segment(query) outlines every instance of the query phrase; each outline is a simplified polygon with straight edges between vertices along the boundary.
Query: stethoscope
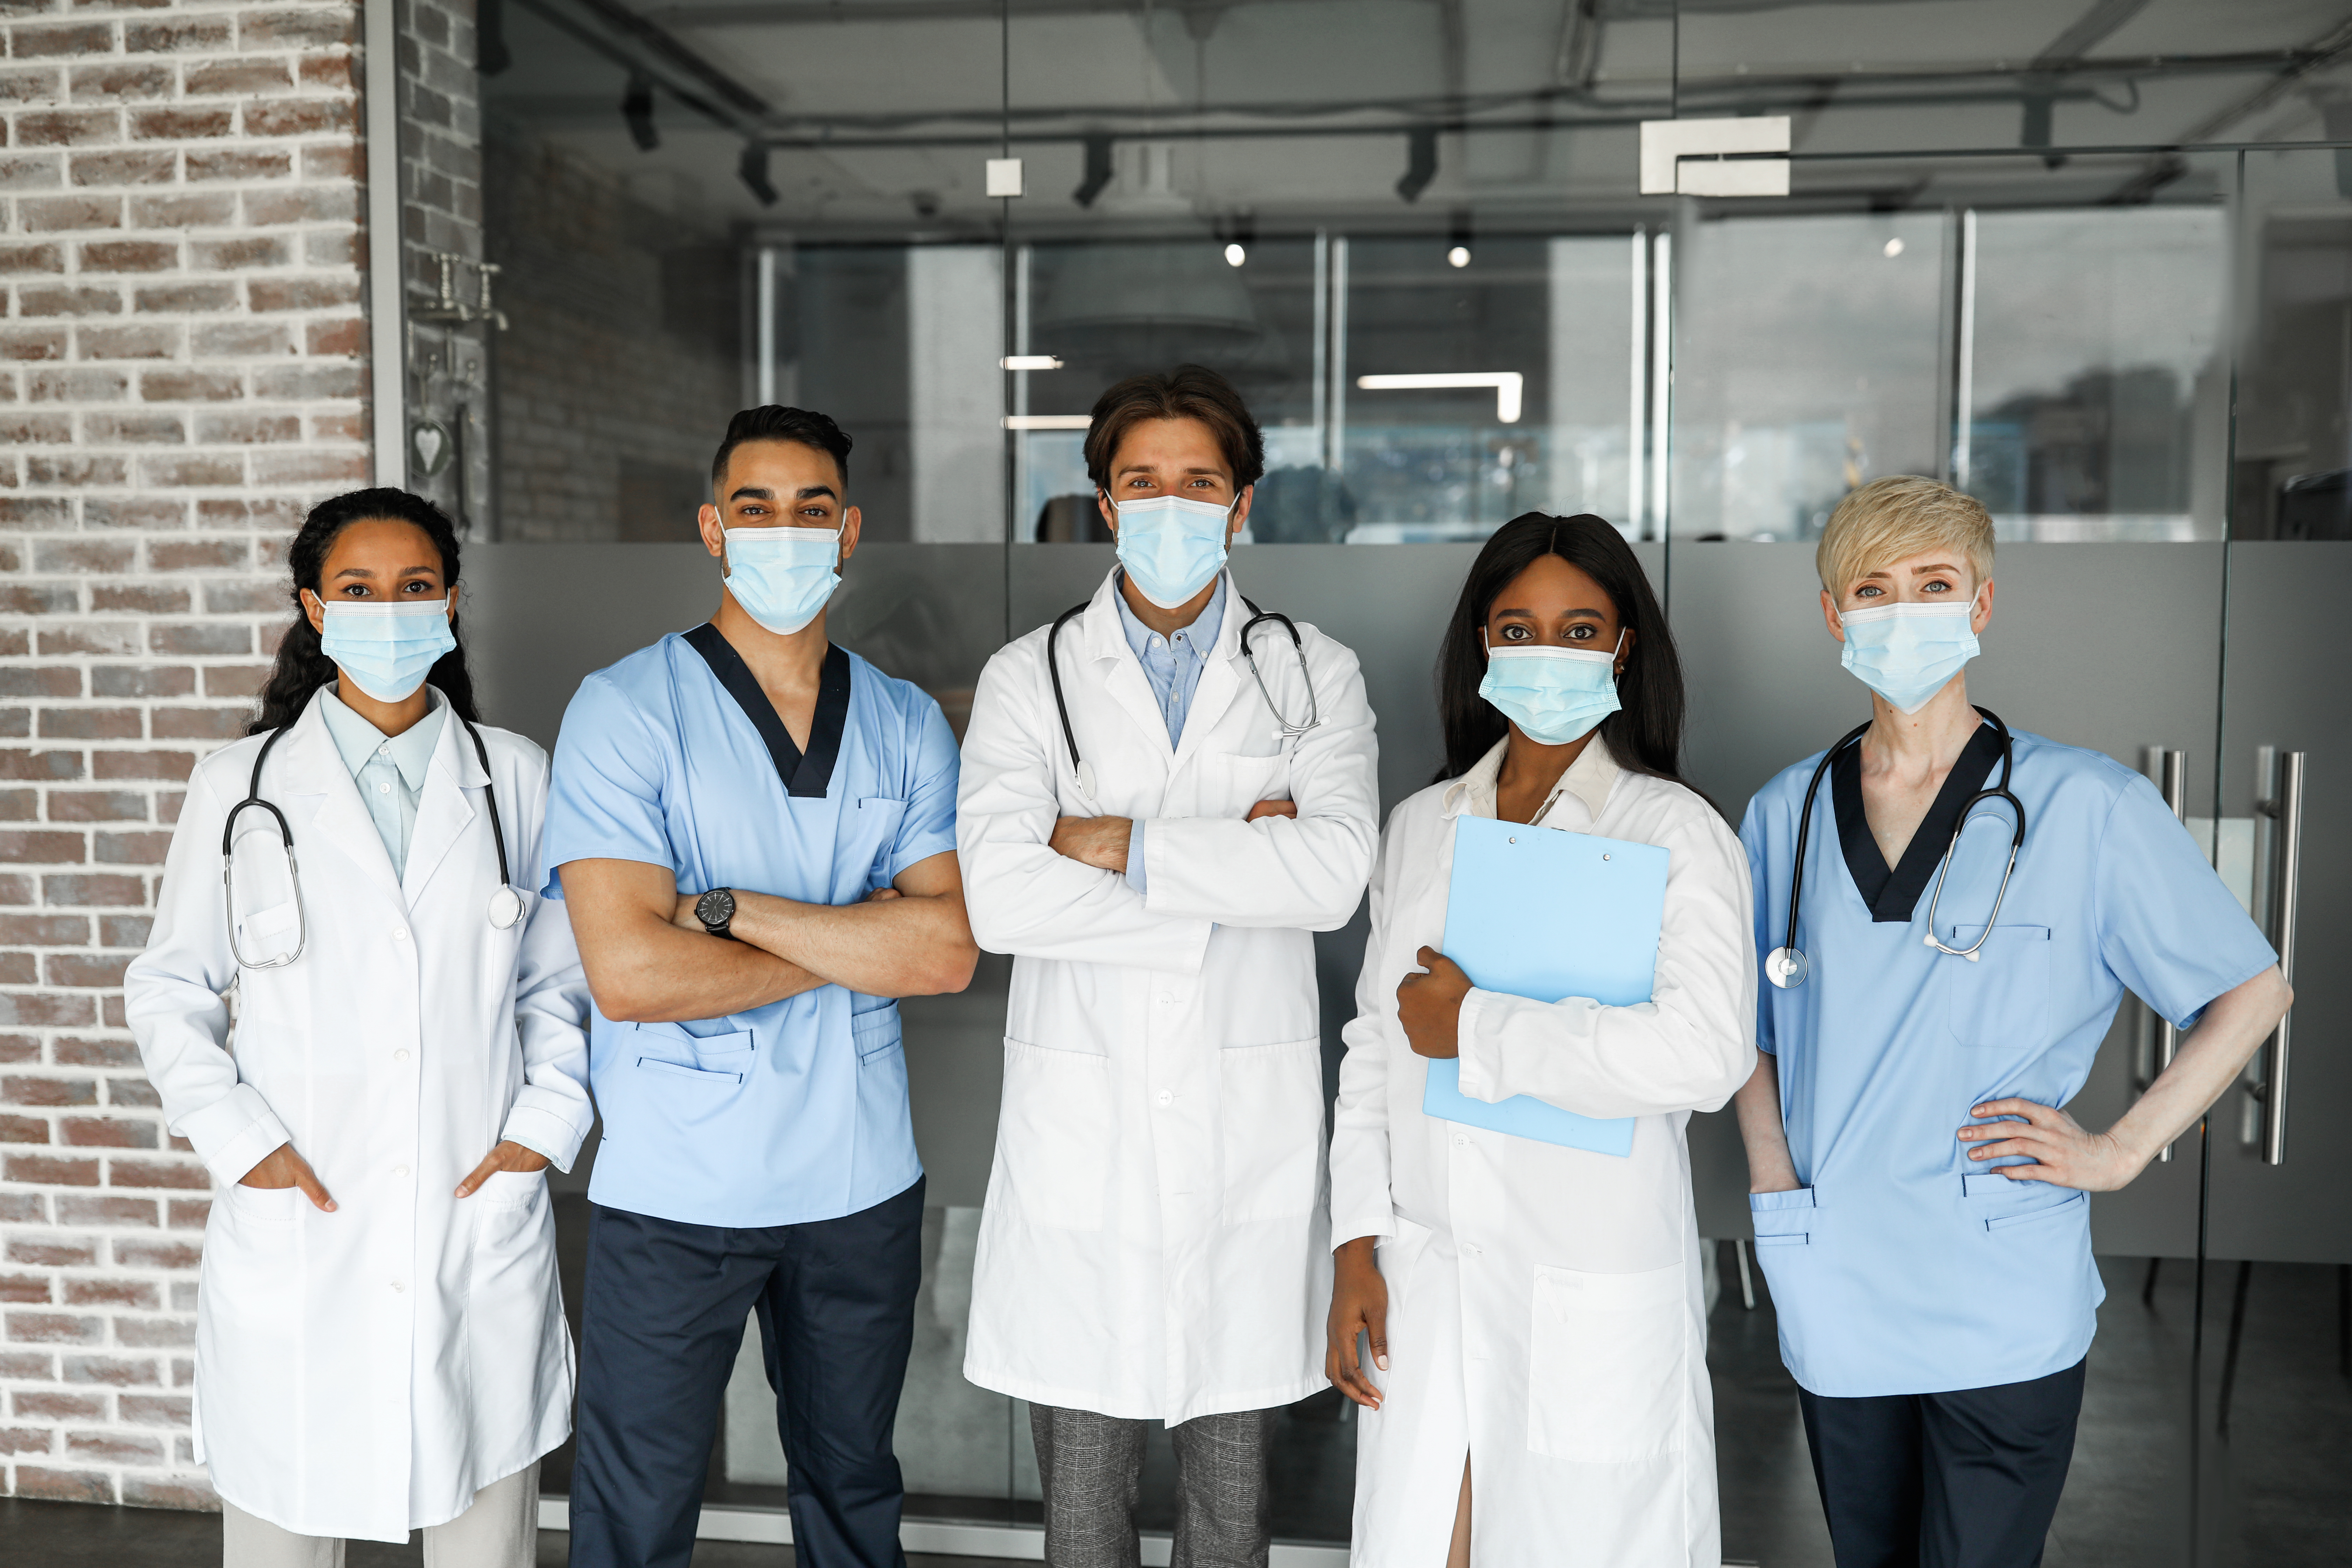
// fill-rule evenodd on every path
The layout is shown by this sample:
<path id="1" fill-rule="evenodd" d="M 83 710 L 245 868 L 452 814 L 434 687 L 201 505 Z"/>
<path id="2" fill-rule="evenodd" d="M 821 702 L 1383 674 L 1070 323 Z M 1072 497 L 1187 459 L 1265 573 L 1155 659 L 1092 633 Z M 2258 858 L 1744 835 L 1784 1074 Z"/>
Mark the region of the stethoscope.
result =
<path id="1" fill-rule="evenodd" d="M 1300 635 L 1294 622 L 1284 614 L 1262 610 L 1245 597 L 1241 600 L 1252 613 L 1238 635 L 1242 652 L 1260 691 L 1277 721 L 1282 738 L 1295 741 L 1319 726 L 1319 709 Z M 1307 711 L 1304 723 L 1295 723 L 1286 718 L 1266 683 L 1250 647 L 1250 636 L 1260 623 L 1276 622 L 1287 633 L 1299 665 L 1307 697 Z M 1093 770 L 1081 757 L 1066 707 L 1055 651 L 1057 641 L 1065 625 L 1090 606 L 1090 600 L 1066 610 L 1054 622 L 1048 635 L 1045 654 L 1061 726 L 1080 793 L 1090 801 L 1095 798 Z"/>
<path id="2" fill-rule="evenodd" d="M 2000 733 L 2002 750 L 2000 782 L 1970 796 L 1962 807 L 1942 860 L 1927 910 L 1926 944 L 1943 953 L 1979 963 L 1979 952 L 1993 931 L 2026 830 L 2026 814 L 2021 800 L 2010 789 L 2014 759 L 2011 734 L 2000 718 L 1980 706 L 1974 710 Z M 2003 801 L 2013 810 L 2014 828 L 2007 861 L 1992 908 L 1977 940 L 1966 949 L 1948 946 L 1936 935 L 1937 905 L 1958 844 L 1977 805 L 1990 799 Z M 1826 752 L 1814 771 L 1805 795 L 1797 839 L 1789 904 L 1786 944 L 1770 952 L 1764 963 L 1765 976 L 1782 990 L 1802 986 L 1810 973 L 1809 959 L 1794 943 L 1813 806 L 1820 784 L 1837 757 L 1869 730 L 1867 721 L 1848 732 Z"/>
<path id="3" fill-rule="evenodd" d="M 290 725 L 271 731 L 256 755 L 247 796 L 229 811 L 224 828 L 222 846 L 226 916 L 232 955 L 241 968 L 262 969 L 289 965 L 299 958 L 307 942 L 307 914 L 301 894 L 290 826 L 283 813 L 259 793 L 263 763 Z M 297 942 L 291 953 L 257 962 L 246 958 L 238 944 L 232 850 L 236 824 L 243 810 L 257 806 L 269 814 L 280 832 L 297 915 Z M 488 911 L 490 926 L 501 930 L 512 928 L 524 916 L 523 898 L 513 889 L 486 743 L 473 724 L 451 711 L 471 739 L 485 774 L 485 797 L 499 857 L 500 886 L 491 897 Z"/>

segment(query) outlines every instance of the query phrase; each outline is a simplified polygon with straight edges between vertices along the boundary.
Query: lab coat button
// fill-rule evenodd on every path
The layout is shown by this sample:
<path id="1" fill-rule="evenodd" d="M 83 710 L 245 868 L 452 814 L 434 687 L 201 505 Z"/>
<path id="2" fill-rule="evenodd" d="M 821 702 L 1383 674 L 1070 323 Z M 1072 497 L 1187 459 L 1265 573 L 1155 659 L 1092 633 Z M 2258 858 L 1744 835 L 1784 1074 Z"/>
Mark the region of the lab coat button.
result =
<path id="1" fill-rule="evenodd" d="M 1457 1134 L 1453 1139 L 1454 1145 L 1458 1148 L 1468 1146 L 1469 1141 L 1466 1135 Z"/>
<path id="2" fill-rule="evenodd" d="M 394 1166 L 393 1173 L 395 1177 L 406 1177 L 409 1173 L 409 1167 L 404 1164 Z"/>
<path id="3" fill-rule="evenodd" d="M 406 941 L 408 934 L 404 928 L 394 927 L 392 932 L 392 936 L 394 941 Z"/>
<path id="4" fill-rule="evenodd" d="M 1172 1105 L 1174 1098 L 1172 1091 L 1163 1089 L 1157 1095 L 1157 1103 L 1163 1108 Z"/>
<path id="5" fill-rule="evenodd" d="M 394 1279 L 390 1282 L 391 1289 L 396 1292 L 404 1292 L 405 1288 L 404 1281 L 398 1279 Z"/>
<path id="6" fill-rule="evenodd" d="M 406 1062 L 410 1058 L 410 1052 L 404 1048 L 395 1049 L 394 1055 L 396 1062 Z"/>

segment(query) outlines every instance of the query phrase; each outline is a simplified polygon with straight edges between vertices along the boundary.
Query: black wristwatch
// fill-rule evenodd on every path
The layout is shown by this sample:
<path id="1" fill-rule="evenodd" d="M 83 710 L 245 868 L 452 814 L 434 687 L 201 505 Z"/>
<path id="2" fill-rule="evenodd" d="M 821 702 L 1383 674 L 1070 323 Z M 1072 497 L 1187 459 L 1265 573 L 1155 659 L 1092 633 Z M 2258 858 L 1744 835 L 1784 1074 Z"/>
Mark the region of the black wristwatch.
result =
<path id="1" fill-rule="evenodd" d="M 710 935 L 734 941 L 730 926 L 738 906 L 732 891 L 723 887 L 707 890 L 699 896 L 695 904 L 695 915 Z"/>

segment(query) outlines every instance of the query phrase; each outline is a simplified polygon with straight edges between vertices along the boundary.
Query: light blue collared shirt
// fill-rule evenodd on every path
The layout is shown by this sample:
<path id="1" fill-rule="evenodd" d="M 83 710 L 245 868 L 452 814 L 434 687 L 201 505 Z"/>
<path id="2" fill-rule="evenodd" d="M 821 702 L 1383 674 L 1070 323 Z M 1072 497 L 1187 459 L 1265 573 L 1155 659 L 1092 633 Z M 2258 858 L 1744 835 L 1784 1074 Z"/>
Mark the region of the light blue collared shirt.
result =
<path id="1" fill-rule="evenodd" d="M 1123 587 L 1113 594 L 1126 640 L 1141 666 L 1162 716 L 1171 746 L 1179 742 L 1202 670 L 1220 633 L 1226 595 L 1225 579 L 1221 572 L 1208 604 L 1193 622 L 1164 638 L 1142 623 L 1126 601 Z M 1145 822 L 1137 819 L 1131 830 L 1127 877 L 1138 894 L 1149 892 L 1144 857 Z"/>
<path id="2" fill-rule="evenodd" d="M 434 692 L 428 715 L 398 736 L 386 736 L 376 726 L 340 700 L 331 685 L 320 693 L 320 714 L 341 758 L 352 773 L 396 874 L 404 875 L 406 858 L 427 770 L 447 713 L 447 704 Z"/>

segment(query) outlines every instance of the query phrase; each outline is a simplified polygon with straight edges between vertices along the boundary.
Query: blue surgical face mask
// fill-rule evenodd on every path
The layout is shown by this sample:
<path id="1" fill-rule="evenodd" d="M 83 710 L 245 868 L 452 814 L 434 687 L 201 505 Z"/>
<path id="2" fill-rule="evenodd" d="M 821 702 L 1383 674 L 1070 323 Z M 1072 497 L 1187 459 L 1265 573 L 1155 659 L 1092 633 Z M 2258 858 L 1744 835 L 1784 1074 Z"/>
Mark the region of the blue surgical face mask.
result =
<path id="1" fill-rule="evenodd" d="M 838 586 L 841 532 L 791 525 L 725 530 L 726 585 L 742 609 L 766 630 L 783 637 L 802 630 L 821 613 Z"/>
<path id="2" fill-rule="evenodd" d="M 1232 509 L 1173 495 L 1118 501 L 1117 553 L 1129 579 L 1154 605 L 1171 610 L 1183 605 L 1209 584 L 1226 563 Z"/>
<path id="3" fill-rule="evenodd" d="M 1927 603 L 1897 603 L 1842 613 L 1839 619 L 1845 637 L 1841 660 L 1842 666 L 1905 714 L 1918 712 L 1980 649 L 1970 626 L 1974 600 Z"/>
<path id="4" fill-rule="evenodd" d="M 1553 646 L 1510 646 L 1487 647 L 1487 667 L 1478 694 L 1509 719 L 1528 739 L 1549 745 L 1569 744 L 1588 733 L 1620 706 L 1614 670 L 1615 652 Z"/>
<path id="5" fill-rule="evenodd" d="M 403 701 L 417 690 L 436 661 L 457 647 L 450 624 L 448 598 L 380 602 L 323 601 L 322 652 L 370 698 L 387 704 Z"/>

